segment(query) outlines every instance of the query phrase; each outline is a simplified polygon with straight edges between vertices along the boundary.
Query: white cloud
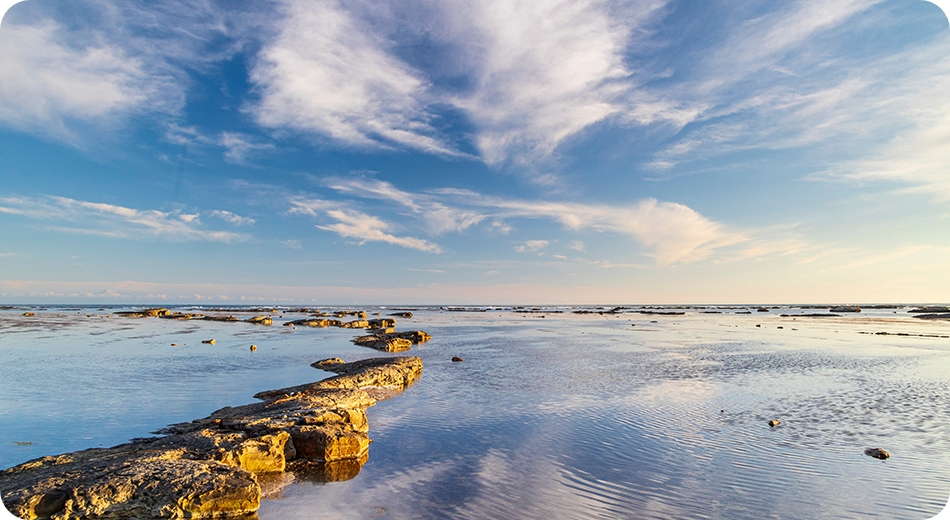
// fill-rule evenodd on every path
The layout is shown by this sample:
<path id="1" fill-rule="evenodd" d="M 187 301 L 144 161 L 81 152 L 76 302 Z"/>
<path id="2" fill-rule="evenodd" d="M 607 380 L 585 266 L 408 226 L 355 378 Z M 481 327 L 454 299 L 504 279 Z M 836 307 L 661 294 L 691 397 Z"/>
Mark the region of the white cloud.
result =
<path id="1" fill-rule="evenodd" d="M 317 228 L 334 232 L 345 238 L 354 238 L 364 243 L 368 241 L 377 241 L 426 252 L 441 253 L 441 247 L 425 240 L 412 237 L 398 237 L 385 232 L 392 226 L 380 219 L 357 211 L 345 209 L 326 210 L 326 215 L 336 220 L 336 224 L 322 226 L 318 224 Z"/>
<path id="2" fill-rule="evenodd" d="M 219 138 L 219 144 L 227 149 L 224 155 L 226 162 L 240 164 L 244 164 L 248 155 L 253 152 L 263 150 L 271 150 L 276 147 L 270 143 L 259 143 L 249 136 L 240 133 L 232 132 L 222 132 Z"/>
<path id="3" fill-rule="evenodd" d="M 516 247 L 515 250 L 518 252 L 536 252 L 548 246 L 550 242 L 546 240 L 530 240 L 525 242 L 525 244 Z"/>
<path id="4" fill-rule="evenodd" d="M 57 225 L 51 228 L 57 231 L 122 238 L 162 237 L 177 240 L 205 240 L 223 242 L 239 241 L 249 239 L 248 235 L 230 232 L 203 229 L 198 214 L 186 214 L 179 211 L 164 212 L 155 210 L 140 210 L 115 205 L 83 201 L 64 197 L 48 196 L 44 197 L 0 197 L 0 213 L 21 216 L 34 219 L 56 221 Z M 74 224 L 70 226 L 61 225 L 64 221 Z"/>
<path id="5" fill-rule="evenodd" d="M 315 217 L 322 212 L 340 207 L 339 203 L 318 199 L 309 198 L 298 196 L 288 198 L 291 208 L 286 212 L 289 214 L 297 214 Z"/>
<path id="6" fill-rule="evenodd" d="M 475 142 L 488 164 L 498 164 L 513 156 L 521 163 L 545 157 L 567 138 L 592 125 L 624 110 L 619 100 L 631 87 L 628 77 L 631 73 L 624 64 L 623 56 L 631 37 L 665 2 L 656 0 L 640 1 L 621 11 L 608 2 L 564 0 L 558 1 L 495 1 L 450 4 L 449 37 L 477 51 L 464 54 L 474 86 L 472 93 L 455 95 L 452 102 L 464 110 L 479 130 Z M 659 119 L 661 110 L 654 110 Z"/>
<path id="7" fill-rule="evenodd" d="M 800 48 L 822 32 L 840 26 L 857 14 L 874 6 L 884 0 L 842 0 L 834 2 L 819 0 L 795 0 L 776 5 L 775 11 L 747 20 L 730 30 L 728 39 L 720 46 L 712 50 L 711 55 L 705 63 L 705 80 L 699 86 L 699 91 L 706 92 L 729 87 L 745 78 L 764 70 L 772 70 L 784 75 L 794 75 L 794 71 L 782 67 L 780 63 L 791 50 Z"/>
<path id="8" fill-rule="evenodd" d="M 289 128 L 319 134 L 346 145 L 372 148 L 389 147 L 395 144 L 437 154 L 458 155 L 434 136 L 425 106 L 426 83 L 418 73 L 385 51 L 386 42 L 370 28 L 364 26 L 350 14 L 349 10 L 334 0 L 310 2 L 288 0 L 284 2 L 276 39 L 266 44 L 250 72 L 250 79 L 261 91 L 261 101 L 247 108 L 260 125 L 275 128 Z"/>
<path id="9" fill-rule="evenodd" d="M 950 200 L 950 182 L 946 173 L 950 167 L 950 106 L 944 101 L 950 97 L 950 35 L 944 33 L 891 54 L 840 59 L 848 50 L 836 49 L 821 35 L 835 32 L 847 38 L 849 20 L 877 4 L 877 0 L 854 0 L 830 3 L 811 0 L 799 0 L 741 25 L 719 49 L 714 49 L 705 66 L 695 69 L 696 78 L 671 86 L 670 95 L 680 100 L 709 103 L 710 108 L 700 116 L 700 124 L 686 130 L 656 155 L 648 167 L 659 172 L 703 171 L 715 159 L 714 167 L 728 167 L 730 154 L 751 150 L 802 149 L 802 158 L 813 170 L 805 179 L 843 182 L 863 187 L 865 191 L 886 191 L 897 194 L 926 194 L 941 202 Z"/>
<path id="10" fill-rule="evenodd" d="M 486 196 L 463 190 L 445 189 L 440 192 L 450 195 L 455 195 L 478 207 L 492 210 L 493 215 L 502 218 L 538 218 L 554 220 L 562 224 L 565 228 L 576 231 L 589 230 L 615 232 L 633 237 L 651 251 L 645 254 L 654 258 L 659 265 L 694 262 L 708 258 L 717 249 L 733 246 L 748 241 L 749 237 L 742 233 L 728 230 L 724 225 L 710 220 L 685 205 L 646 199 L 630 206 L 616 206 L 563 202 L 514 200 Z"/>
<path id="11" fill-rule="evenodd" d="M 870 148 L 857 158 L 841 160 L 828 168 L 810 175 L 809 179 L 834 180 L 860 184 L 881 184 L 898 193 L 920 193 L 930 195 L 942 202 L 950 200 L 950 123 L 950 57 L 946 50 L 950 45 L 950 35 L 945 35 L 929 46 L 892 56 L 875 64 L 876 73 L 865 78 L 869 85 L 866 95 L 852 100 L 845 108 L 858 115 L 849 122 L 849 130 L 855 134 L 872 132 L 876 135 L 889 130 L 891 135 L 886 141 Z M 904 81 L 894 82 L 889 80 L 894 77 L 902 77 Z"/>
<path id="12" fill-rule="evenodd" d="M 463 112 L 475 130 L 473 138 L 482 160 L 495 166 L 512 159 L 521 166 L 548 157 L 562 142 L 594 124 L 615 116 L 622 122 L 643 125 L 662 123 L 681 128 L 705 109 L 638 88 L 632 71 L 624 64 L 624 54 L 648 32 L 646 28 L 659 14 L 668 0 L 638 0 L 626 6 L 599 0 L 448 2 L 407 1 L 398 11 L 365 0 L 355 2 L 284 0 L 275 38 L 265 44 L 249 74 L 262 97 L 246 108 L 262 126 L 314 133 L 342 145 L 373 148 L 405 147 L 433 154 L 467 156 L 446 140 L 435 118 L 447 105 Z M 429 60 L 406 54 L 399 44 L 411 44 L 419 37 L 437 48 L 441 60 Z M 447 77 L 454 78 L 451 86 L 439 82 Z"/>
<path id="13" fill-rule="evenodd" d="M 792 233 L 783 231 L 783 238 L 777 240 L 769 230 L 734 230 L 710 219 L 682 204 L 663 202 L 650 198 L 628 205 L 614 205 L 538 200 L 522 200 L 488 196 L 472 191 L 448 188 L 431 190 L 423 194 L 402 191 L 385 181 L 331 178 L 324 181 L 327 186 L 339 192 L 361 198 L 387 201 L 412 210 L 407 216 L 420 216 L 431 233 L 459 232 L 485 220 L 489 231 L 511 231 L 506 221 L 519 218 L 545 219 L 557 222 L 570 231 L 581 232 L 589 231 L 618 233 L 635 239 L 645 247 L 644 255 L 652 257 L 659 266 L 690 263 L 708 259 L 717 251 L 723 252 L 715 261 L 732 261 L 755 257 L 781 255 L 806 249 L 809 245 Z M 423 241 L 405 242 L 400 238 L 384 233 L 391 225 L 379 219 L 348 208 L 351 203 L 294 197 L 290 199 L 292 207 L 287 213 L 314 216 L 328 215 L 341 222 L 332 226 L 320 226 L 345 236 L 393 243 L 422 250 L 440 250 L 436 245 Z M 537 252 L 549 245 L 549 241 L 531 240 L 515 248 L 520 252 Z M 574 239 L 569 248 L 586 253 L 585 243 Z M 443 225 L 432 225 L 434 219 Z"/>
<path id="14" fill-rule="evenodd" d="M 502 221 L 498 220 L 493 220 L 489 225 L 489 231 L 503 235 L 509 235 L 513 229 L 511 226 Z"/>
<path id="15" fill-rule="evenodd" d="M 81 140 L 72 123 L 79 120 L 110 126 L 127 113 L 144 111 L 169 113 L 177 111 L 183 102 L 183 92 L 178 83 L 139 57 L 130 55 L 121 47 L 100 41 L 83 47 L 73 46 L 63 41 L 68 39 L 64 29 L 53 21 L 46 20 L 35 25 L 5 23 L 0 34 L 0 72 L 0 121 L 17 129 L 39 133 L 56 139 L 76 144 Z"/>
<path id="16" fill-rule="evenodd" d="M 475 211 L 449 207 L 427 195 L 407 192 L 398 189 L 390 183 L 382 181 L 362 179 L 351 179 L 329 178 L 325 183 L 329 188 L 342 192 L 366 198 L 374 198 L 390 201 L 409 209 L 412 213 L 420 215 L 425 222 L 429 232 L 439 235 L 449 232 L 459 232 L 482 221 L 486 217 Z"/>
<path id="17" fill-rule="evenodd" d="M 292 239 L 287 240 L 280 242 L 287 247 L 291 249 L 299 250 L 302 249 L 302 243 L 300 240 Z"/>
<path id="18" fill-rule="evenodd" d="M 315 217 L 326 216 L 338 222 L 334 224 L 324 225 L 318 225 L 317 228 L 334 232 L 345 238 L 354 238 L 360 240 L 360 243 L 370 242 L 383 242 L 426 252 L 441 253 L 440 246 L 422 239 L 411 237 L 400 237 L 387 233 L 393 226 L 379 218 L 349 208 L 343 203 L 295 196 L 287 200 L 292 206 L 287 213 Z"/>
<path id="19" fill-rule="evenodd" d="M 904 134 L 894 139 L 879 152 L 863 159 L 845 162 L 827 170 L 810 176 L 811 179 L 836 180 L 862 184 L 875 183 L 884 183 L 899 186 L 892 190 L 901 193 L 918 193 L 932 196 L 942 202 L 950 201 L 950 136 L 950 105 L 944 104 L 944 118 L 926 123 L 921 128 Z"/>
<path id="20" fill-rule="evenodd" d="M 222 219 L 228 222 L 239 226 L 244 225 L 252 225 L 256 221 L 252 218 L 244 217 L 228 211 L 222 210 L 214 210 L 209 213 L 209 216 Z"/>

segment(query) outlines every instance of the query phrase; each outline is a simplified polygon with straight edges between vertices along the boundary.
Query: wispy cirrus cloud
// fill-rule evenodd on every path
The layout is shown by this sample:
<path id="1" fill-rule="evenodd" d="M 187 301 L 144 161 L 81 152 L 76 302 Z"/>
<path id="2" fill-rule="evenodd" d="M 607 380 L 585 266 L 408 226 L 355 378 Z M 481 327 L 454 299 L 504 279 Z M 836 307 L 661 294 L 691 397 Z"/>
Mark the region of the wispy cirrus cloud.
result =
<path id="1" fill-rule="evenodd" d="M 470 134 L 480 159 L 494 167 L 510 161 L 521 167 L 546 159 L 566 140 L 595 124 L 615 117 L 620 124 L 683 126 L 696 118 L 702 109 L 638 87 L 634 72 L 625 63 L 625 54 L 649 32 L 648 28 L 662 12 L 668 0 L 639 0 L 624 6 L 609 1 L 561 0 L 556 2 L 493 0 L 481 3 L 408 1 L 399 11 L 369 0 L 350 2 L 284 0 L 275 28 L 276 37 L 266 41 L 249 74 L 261 97 L 245 108 L 264 127 L 316 134 L 337 145 L 375 149 L 406 148 L 439 155 L 467 157 L 436 122 L 446 109 L 462 113 L 473 130 Z M 405 51 L 424 44 L 443 60 L 433 60 Z"/>
<path id="2" fill-rule="evenodd" d="M 368 242 L 382 242 L 425 252 L 442 253 L 440 245 L 422 239 L 406 236 L 397 236 L 391 233 L 393 225 L 377 217 L 349 208 L 345 203 L 295 196 L 288 200 L 291 206 L 287 214 L 297 214 L 318 217 L 329 218 L 337 222 L 331 224 L 317 225 L 317 228 L 336 233 L 344 238 L 352 238 L 358 240 L 362 244 Z"/>
<path id="3" fill-rule="evenodd" d="M 467 74 L 473 85 L 472 92 L 452 95 L 452 102 L 465 111 L 478 129 L 476 143 L 484 160 L 490 164 L 498 164 L 512 157 L 520 163 L 546 158 L 566 139 L 595 123 L 626 111 L 640 119 L 661 119 L 670 107 L 662 108 L 657 104 L 650 108 L 641 102 L 625 108 L 623 101 L 633 87 L 630 77 L 632 73 L 624 63 L 624 55 L 632 38 L 667 2 L 660 0 L 637 1 L 622 9 L 611 2 L 563 0 L 554 2 L 497 0 L 488 2 L 447 4 L 448 38 L 479 51 L 460 53 L 468 67 Z"/>
<path id="4" fill-rule="evenodd" d="M 83 138 L 89 128 L 110 131 L 120 128 L 136 115 L 163 119 L 179 117 L 184 107 L 187 90 L 193 83 L 188 75 L 233 54 L 249 36 L 263 34 L 259 26 L 263 7 L 247 4 L 238 9 L 226 10 L 204 0 L 172 0 L 158 3 L 83 1 L 80 16 L 71 16 L 53 5 L 30 2 L 19 5 L 5 16 L 0 38 L 0 123 L 21 130 L 82 147 L 91 143 Z"/>
<path id="5" fill-rule="evenodd" d="M 708 106 L 691 127 L 671 138 L 668 144 L 655 153 L 649 168 L 660 171 L 688 171 L 709 163 L 730 164 L 732 154 L 754 150 L 803 149 L 805 157 L 828 165 L 808 177 L 870 183 L 874 180 L 905 182 L 912 190 L 946 192 L 936 173 L 947 161 L 938 147 L 914 147 L 911 142 L 937 142 L 945 127 L 946 105 L 935 101 L 950 96 L 950 62 L 946 59 L 949 40 L 945 34 L 918 44 L 885 52 L 861 54 L 847 47 L 850 38 L 856 38 L 853 28 L 870 24 L 867 18 L 891 16 L 871 9 L 881 6 L 882 0 L 852 0 L 830 3 L 811 0 L 799 0 L 769 7 L 767 12 L 738 24 L 685 79 L 667 86 L 671 98 Z"/>
<path id="6" fill-rule="evenodd" d="M 427 82 L 420 74 L 388 52 L 385 39 L 354 17 L 350 8 L 334 0 L 311 2 L 288 0 L 282 4 L 282 17 L 277 23 L 278 36 L 264 46 L 250 72 L 250 78 L 260 91 L 260 100 L 247 106 L 247 110 L 262 126 L 273 128 L 287 128 L 321 135 L 339 144 L 367 148 L 389 148 L 395 145 L 441 155 L 461 155 L 439 139 L 429 123 L 431 116 L 426 108 Z"/>
<path id="7" fill-rule="evenodd" d="M 654 258 L 658 265 L 668 265 L 676 263 L 688 263 L 707 259 L 718 249 L 734 246 L 750 239 L 746 234 L 730 230 L 724 225 L 709 219 L 688 207 L 679 203 L 662 202 L 649 198 L 628 206 L 618 206 L 572 202 L 515 200 L 486 196 L 466 190 L 446 189 L 438 192 L 462 199 L 498 218 L 530 218 L 554 220 L 570 230 L 579 231 L 589 230 L 613 232 L 633 237 L 647 248 L 646 255 Z"/>
<path id="8" fill-rule="evenodd" d="M 0 213 L 56 222 L 52 229 L 63 232 L 104 236 L 118 238 L 140 238 L 155 237 L 176 240 L 202 240 L 228 243 L 250 239 L 250 235 L 228 231 L 204 229 L 198 213 L 185 213 L 179 210 L 166 212 L 155 210 L 141 210 L 110 204 L 91 202 L 56 196 L 40 197 L 0 197 Z M 218 212 L 230 215 L 238 216 L 228 212 Z"/>
<path id="9" fill-rule="evenodd" d="M 895 193 L 910 193 L 930 195 L 941 202 L 950 200 L 950 133 L 950 56 L 950 33 L 929 45 L 893 55 L 876 63 L 876 73 L 868 75 L 869 87 L 864 95 L 850 99 L 844 109 L 859 115 L 848 121 L 847 127 L 853 134 L 870 133 L 886 136 L 877 140 L 878 145 L 857 157 L 845 158 L 809 175 L 806 179 L 844 182 L 863 185 L 875 184 Z M 899 83 L 889 82 L 888 77 L 901 76 L 907 79 Z"/>
<path id="10" fill-rule="evenodd" d="M 5 24 L 0 32 L 0 104 L 0 121 L 9 126 L 75 144 L 81 141 L 72 123 L 83 121 L 113 126 L 116 118 L 138 111 L 173 112 L 179 109 L 183 101 L 183 90 L 168 74 L 154 70 L 148 61 L 127 53 L 125 49 L 105 42 L 99 42 L 79 48 L 63 40 L 64 28 L 55 22 L 47 20 L 35 25 Z"/>
<path id="11" fill-rule="evenodd" d="M 207 214 L 211 217 L 217 218 L 238 226 L 245 225 L 252 225 L 256 222 L 254 218 L 243 217 L 234 213 L 224 210 L 214 210 Z"/>
<path id="12" fill-rule="evenodd" d="M 536 252 L 547 247 L 550 242 L 546 240 L 528 240 L 523 244 L 516 247 L 515 250 L 518 252 Z"/>
<path id="13" fill-rule="evenodd" d="M 653 259 L 658 267 L 709 260 L 720 264 L 761 257 L 797 254 L 820 249 L 803 238 L 794 226 L 737 229 L 709 218 L 685 205 L 648 198 L 625 205 L 565 201 L 516 199 L 484 195 L 475 191 L 450 188 L 432 189 L 419 193 L 402 190 L 387 182 L 359 177 L 349 179 L 333 177 L 321 181 L 325 186 L 354 199 L 341 201 L 296 196 L 288 199 L 291 206 L 287 213 L 337 220 L 337 224 L 317 226 L 349 238 L 385 242 L 426 251 L 441 252 L 440 246 L 418 238 L 395 236 L 390 230 L 397 228 L 422 229 L 434 236 L 460 232 L 483 223 L 488 236 L 511 233 L 513 227 L 507 223 L 523 219 L 552 221 L 575 233 L 614 233 L 632 238 L 644 248 L 639 253 Z M 377 211 L 388 212 L 387 207 L 402 210 L 386 220 L 359 211 L 360 199 L 387 202 L 386 206 L 373 205 Z M 515 248 L 519 252 L 537 252 L 551 244 L 546 240 L 529 240 Z M 580 240 L 571 240 L 567 248 L 586 254 L 586 244 Z"/>
<path id="14" fill-rule="evenodd" d="M 326 186 L 340 192 L 358 196 L 362 198 L 373 198 L 386 200 L 408 209 L 414 214 L 421 216 L 429 232 L 438 235 L 448 232 L 460 232 L 484 220 L 485 216 L 476 211 L 448 206 L 436 200 L 430 195 L 403 191 L 384 181 L 356 178 L 329 178 L 324 181 Z"/>
<path id="15" fill-rule="evenodd" d="M 442 249 L 438 245 L 419 238 L 409 237 L 398 237 L 386 232 L 393 226 L 380 219 L 354 210 L 340 209 L 326 211 L 328 216 L 338 221 L 337 223 L 328 225 L 318 225 L 317 228 L 335 232 L 345 238 L 353 238 L 358 240 L 362 243 L 368 242 L 382 242 L 425 252 L 440 253 Z"/>

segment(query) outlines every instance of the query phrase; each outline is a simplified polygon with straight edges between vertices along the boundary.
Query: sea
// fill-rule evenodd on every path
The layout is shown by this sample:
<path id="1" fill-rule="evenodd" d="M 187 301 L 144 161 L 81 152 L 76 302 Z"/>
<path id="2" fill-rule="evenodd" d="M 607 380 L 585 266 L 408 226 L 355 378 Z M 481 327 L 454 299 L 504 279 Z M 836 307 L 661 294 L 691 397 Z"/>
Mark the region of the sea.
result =
<path id="1" fill-rule="evenodd" d="M 834 519 L 929 519 L 942 511 L 950 498 L 950 319 L 921 319 L 913 305 L 876 305 L 837 309 L 822 305 L 514 306 L 213 307 L 193 305 L 169 306 L 172 311 L 234 317 L 271 316 L 274 324 L 122 317 L 115 313 L 140 308 L 126 306 L 14 305 L 0 308 L 0 470 L 45 455 L 120 444 L 170 424 L 204 417 L 219 408 L 250 403 L 257 392 L 316 381 L 332 375 L 309 366 L 315 361 L 336 356 L 348 361 L 378 356 L 413 355 L 423 359 L 423 376 L 407 390 L 368 409 L 371 443 L 368 460 L 350 480 L 297 479 L 262 502 L 258 520 L 451 518 Z M 359 309 L 372 318 L 411 312 L 412 318 L 396 317 L 396 330 L 426 330 L 433 339 L 393 355 L 352 344 L 359 330 L 283 326 L 314 312 L 332 313 Z M 868 448 L 882 448 L 891 454 L 885 461 L 864 454 Z"/>

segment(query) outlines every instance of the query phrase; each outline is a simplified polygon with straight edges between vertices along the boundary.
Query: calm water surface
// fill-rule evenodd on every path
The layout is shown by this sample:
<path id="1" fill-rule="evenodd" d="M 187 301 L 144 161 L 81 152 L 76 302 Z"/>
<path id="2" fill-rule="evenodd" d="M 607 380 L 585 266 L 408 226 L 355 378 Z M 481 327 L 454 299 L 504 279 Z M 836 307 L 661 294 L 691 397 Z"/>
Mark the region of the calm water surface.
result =
<path id="1" fill-rule="evenodd" d="M 632 309 L 618 315 L 524 312 L 505 308 L 486 312 L 453 312 L 417 308 L 412 319 L 398 319 L 398 330 L 426 329 L 434 339 L 410 351 L 425 360 L 424 376 L 406 392 L 369 409 L 372 443 L 369 460 L 355 478 L 345 482 L 292 484 L 260 508 L 259 519 L 362 518 L 856 518 L 927 519 L 942 510 L 950 494 L 950 338 L 950 323 L 916 320 L 903 309 L 875 309 L 838 318 L 780 317 L 820 311 L 786 308 L 748 315 L 724 308 L 719 315 L 688 308 L 685 315 L 644 315 Z M 318 380 L 327 375 L 308 367 L 315 360 L 336 355 L 349 361 L 381 354 L 349 343 L 353 330 L 279 327 L 279 322 L 301 316 L 276 314 L 275 326 L 105 317 L 112 310 L 48 308 L 28 322 L 21 309 L 0 311 L 0 466 L 5 467 L 44 455 L 119 443 L 168 424 L 201 417 L 222 406 L 248 403 L 253 392 Z M 880 446 L 892 454 L 886 462 L 864 456 L 863 449 Z M 779 419 L 783 424 L 770 429 L 769 419 Z M 217 345 L 200 344 L 213 336 Z"/>

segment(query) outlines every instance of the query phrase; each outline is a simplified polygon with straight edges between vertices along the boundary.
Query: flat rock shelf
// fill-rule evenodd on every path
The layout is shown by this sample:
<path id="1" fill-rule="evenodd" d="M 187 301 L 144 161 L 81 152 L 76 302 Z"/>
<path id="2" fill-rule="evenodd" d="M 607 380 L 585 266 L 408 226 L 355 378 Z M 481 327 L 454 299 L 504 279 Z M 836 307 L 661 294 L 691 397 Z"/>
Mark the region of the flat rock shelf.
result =
<path id="1" fill-rule="evenodd" d="M 318 368 L 338 374 L 323 381 L 256 394 L 261 402 L 218 410 L 205 418 L 166 427 L 156 433 L 162 436 L 135 440 L 110 448 L 98 448 L 35 459 L 0 472 L 0 491 L 5 506 L 15 515 L 23 519 L 112 518 L 215 518 L 251 515 L 260 507 L 260 500 L 274 494 L 297 477 L 313 481 L 331 481 L 353 479 L 367 458 L 369 441 L 365 409 L 380 399 L 401 392 L 421 376 L 423 365 L 418 357 L 371 358 L 346 364 L 336 359 L 313 363 Z"/>

